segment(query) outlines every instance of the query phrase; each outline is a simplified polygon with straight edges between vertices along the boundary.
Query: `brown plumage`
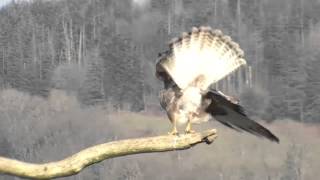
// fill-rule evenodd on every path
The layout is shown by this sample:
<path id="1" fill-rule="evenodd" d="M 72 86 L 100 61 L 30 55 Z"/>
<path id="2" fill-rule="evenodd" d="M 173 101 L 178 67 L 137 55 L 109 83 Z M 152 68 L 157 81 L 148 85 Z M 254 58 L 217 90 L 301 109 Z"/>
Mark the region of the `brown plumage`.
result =
<path id="1" fill-rule="evenodd" d="M 238 100 L 232 97 L 225 95 L 221 92 L 210 89 L 210 85 L 217 82 L 238 68 L 246 63 L 243 57 L 243 52 L 237 43 L 233 42 L 229 36 L 224 36 L 220 30 L 212 30 L 208 27 L 201 27 L 199 28 L 193 28 L 191 32 L 187 33 L 183 33 L 181 37 L 173 39 L 169 45 L 169 50 L 164 53 L 160 54 L 156 67 L 156 76 L 164 82 L 164 88 L 160 93 L 160 105 L 166 110 L 169 120 L 173 123 L 173 128 L 171 134 L 177 134 L 177 125 L 182 125 L 186 124 L 185 132 L 189 133 L 193 132 L 190 124 L 204 122 L 212 118 L 233 129 L 240 131 L 245 131 L 258 136 L 264 137 L 272 141 L 279 142 L 279 139 L 263 126 L 252 120 L 246 115 Z"/>

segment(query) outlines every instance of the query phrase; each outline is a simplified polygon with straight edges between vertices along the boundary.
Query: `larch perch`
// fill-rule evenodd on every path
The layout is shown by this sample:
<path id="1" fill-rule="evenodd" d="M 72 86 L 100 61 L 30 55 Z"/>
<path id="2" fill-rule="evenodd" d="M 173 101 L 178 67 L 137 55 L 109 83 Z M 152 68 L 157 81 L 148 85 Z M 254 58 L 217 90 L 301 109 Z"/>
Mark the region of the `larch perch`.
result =
<path id="1" fill-rule="evenodd" d="M 134 154 L 144 153 L 161 152 L 188 149 L 197 144 L 204 143 L 211 144 L 217 136 L 215 128 L 198 133 L 188 134 L 183 134 L 179 136 L 175 136 L 169 135 L 144 138 L 131 139 L 115 141 L 90 147 L 60 161 L 52 162 L 41 164 L 34 164 L 6 158 L 0 156 L 0 174 L 7 174 L 26 178 L 37 179 L 48 179 L 69 176 L 77 174 L 86 167 L 110 158 Z"/>

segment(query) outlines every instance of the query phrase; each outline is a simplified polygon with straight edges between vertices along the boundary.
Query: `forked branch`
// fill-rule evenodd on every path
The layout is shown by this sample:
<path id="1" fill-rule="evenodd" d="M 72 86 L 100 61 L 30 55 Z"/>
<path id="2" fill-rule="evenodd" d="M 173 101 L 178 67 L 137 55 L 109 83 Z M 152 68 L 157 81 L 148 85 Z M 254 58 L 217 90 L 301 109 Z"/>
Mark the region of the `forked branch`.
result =
<path id="1" fill-rule="evenodd" d="M 26 178 L 39 179 L 48 179 L 73 175 L 79 173 L 84 168 L 92 164 L 94 164 L 110 158 L 134 154 L 170 151 L 187 149 L 195 145 L 203 142 L 208 144 L 212 143 L 217 136 L 215 128 L 201 132 L 190 134 L 185 134 L 178 136 L 174 136 L 170 135 L 142 138 L 115 141 L 90 147 L 60 161 L 41 164 L 34 164 L 6 158 L 0 156 L 0 173 L 12 175 Z"/>

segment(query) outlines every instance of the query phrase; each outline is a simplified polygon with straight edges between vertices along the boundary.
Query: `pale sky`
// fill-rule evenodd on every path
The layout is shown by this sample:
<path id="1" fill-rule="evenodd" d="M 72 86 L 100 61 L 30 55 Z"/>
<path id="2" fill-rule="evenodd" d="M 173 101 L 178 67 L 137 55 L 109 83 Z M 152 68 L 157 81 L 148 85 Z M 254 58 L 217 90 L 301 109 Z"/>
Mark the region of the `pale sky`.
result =
<path id="1" fill-rule="evenodd" d="M 7 4 L 11 2 L 13 0 L 0 0 L 0 8 Z M 30 0 L 15 0 L 16 3 L 18 3 L 22 1 L 32 1 Z"/>
<path id="2" fill-rule="evenodd" d="M 141 7 L 142 7 L 146 4 L 149 3 L 149 0 L 133 0 L 134 3 Z M 12 1 L 13 0 L 0 0 L 0 8 L 5 5 Z"/>
<path id="3" fill-rule="evenodd" d="M 133 0 L 133 2 L 137 5 L 141 7 L 145 6 L 148 2 L 149 4 L 149 0 Z"/>
<path id="4" fill-rule="evenodd" d="M 13 0 L 0 0 L 0 8 L 5 5 L 12 1 Z"/>

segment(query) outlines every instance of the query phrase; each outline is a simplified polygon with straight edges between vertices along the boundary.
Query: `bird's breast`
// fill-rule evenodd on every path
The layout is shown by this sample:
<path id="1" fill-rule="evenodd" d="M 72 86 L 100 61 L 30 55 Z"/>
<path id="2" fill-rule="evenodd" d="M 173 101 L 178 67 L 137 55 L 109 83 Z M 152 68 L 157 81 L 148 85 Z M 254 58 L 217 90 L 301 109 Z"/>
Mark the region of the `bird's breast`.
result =
<path id="1" fill-rule="evenodd" d="M 179 100 L 179 110 L 185 111 L 188 112 L 197 112 L 197 110 L 200 106 L 201 105 L 201 101 L 202 97 L 201 96 L 200 89 L 194 87 L 190 87 L 186 89 L 182 92 L 182 95 L 180 99 Z"/>

